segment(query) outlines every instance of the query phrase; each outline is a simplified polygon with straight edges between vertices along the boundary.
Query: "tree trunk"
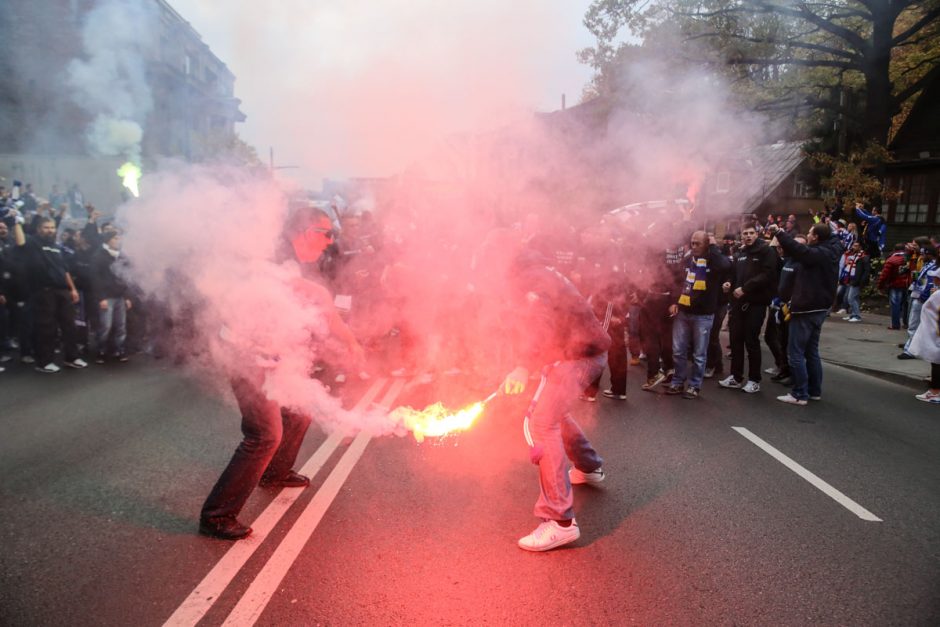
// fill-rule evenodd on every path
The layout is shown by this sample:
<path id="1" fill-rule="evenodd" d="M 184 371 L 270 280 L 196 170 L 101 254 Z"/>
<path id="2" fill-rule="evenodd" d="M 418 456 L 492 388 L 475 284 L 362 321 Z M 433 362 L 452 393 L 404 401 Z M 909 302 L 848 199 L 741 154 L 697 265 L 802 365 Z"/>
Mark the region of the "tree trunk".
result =
<path id="1" fill-rule="evenodd" d="M 889 74 L 892 34 L 894 22 L 894 15 L 886 7 L 873 13 L 871 45 L 866 56 L 865 78 L 866 86 L 866 108 L 864 122 L 864 133 L 867 139 L 886 145 L 893 115 L 896 109 L 892 93 L 892 85 Z"/>

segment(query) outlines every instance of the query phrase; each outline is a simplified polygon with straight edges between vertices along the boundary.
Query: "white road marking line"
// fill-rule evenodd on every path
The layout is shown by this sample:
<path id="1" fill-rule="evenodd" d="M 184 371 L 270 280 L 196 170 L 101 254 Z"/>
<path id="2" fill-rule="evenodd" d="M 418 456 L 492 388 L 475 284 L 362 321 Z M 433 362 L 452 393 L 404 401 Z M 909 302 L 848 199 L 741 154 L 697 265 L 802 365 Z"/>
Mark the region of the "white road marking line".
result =
<path id="1" fill-rule="evenodd" d="M 304 511 L 300 516 L 222 625 L 242 627 L 253 625 L 259 618 L 288 571 L 308 541 L 363 453 L 372 436 L 360 432 L 354 440 Z M 406 383 L 401 379 L 394 383 L 379 405 L 388 410 Z"/>
<path id="2" fill-rule="evenodd" d="M 164 624 L 165 627 L 192 626 L 197 624 L 204 616 L 267 536 L 302 493 L 304 489 L 294 488 L 284 488 L 251 525 L 253 533 L 247 538 L 234 543 L 231 547 Z M 335 432 L 328 437 L 298 472 L 312 478 L 316 475 L 346 436 L 343 432 Z M 354 407 L 354 411 L 360 411 L 371 404 L 388 379 L 378 378 Z"/>
<path id="3" fill-rule="evenodd" d="M 863 520 L 874 522 L 882 522 L 882 520 L 835 488 L 778 450 L 768 443 L 745 428 L 739 427 L 731 427 L 736 431 L 818 489 Z"/>

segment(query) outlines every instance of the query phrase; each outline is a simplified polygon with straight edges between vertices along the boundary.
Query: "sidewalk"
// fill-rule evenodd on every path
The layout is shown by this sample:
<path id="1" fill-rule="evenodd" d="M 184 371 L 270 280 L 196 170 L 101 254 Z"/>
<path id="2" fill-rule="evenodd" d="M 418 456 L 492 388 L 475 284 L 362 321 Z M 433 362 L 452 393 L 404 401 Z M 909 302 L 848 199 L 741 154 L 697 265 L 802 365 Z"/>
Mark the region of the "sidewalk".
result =
<path id="1" fill-rule="evenodd" d="M 903 351 L 897 345 L 907 340 L 907 330 L 896 331 L 887 329 L 890 323 L 890 316 L 863 313 L 862 322 L 850 323 L 842 320 L 843 316 L 833 313 L 823 326 L 820 341 L 820 353 L 823 361 L 846 367 L 890 381 L 912 387 L 922 391 L 925 387 L 925 379 L 930 375 L 930 365 L 921 360 L 899 360 L 896 356 Z"/>

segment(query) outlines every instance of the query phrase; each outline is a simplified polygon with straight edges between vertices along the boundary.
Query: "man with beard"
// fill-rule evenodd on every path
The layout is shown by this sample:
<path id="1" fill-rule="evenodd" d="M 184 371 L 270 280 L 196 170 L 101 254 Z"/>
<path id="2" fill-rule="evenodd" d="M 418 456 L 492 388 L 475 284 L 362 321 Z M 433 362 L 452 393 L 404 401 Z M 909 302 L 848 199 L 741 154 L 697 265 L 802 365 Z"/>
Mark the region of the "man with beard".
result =
<path id="1" fill-rule="evenodd" d="M 747 393 L 759 393 L 761 377 L 761 353 L 760 334 L 768 306 L 773 298 L 777 281 L 778 255 L 765 241 L 759 238 L 755 226 L 747 222 L 741 232 L 742 247 L 733 260 L 730 280 L 724 283 L 723 290 L 730 295 L 729 330 L 732 357 L 730 376 L 718 382 L 722 388 L 739 389 Z M 748 374 L 746 382 L 744 378 L 745 349 L 747 354 Z"/>
<path id="2" fill-rule="evenodd" d="M 265 377 L 262 357 L 258 355 L 243 355 L 246 361 L 255 365 L 232 375 L 231 384 L 242 415 L 243 439 L 203 505 L 200 518 L 199 532 L 204 535 L 227 540 L 239 540 L 249 535 L 253 530 L 238 521 L 237 517 L 256 486 L 269 487 L 307 487 L 310 478 L 295 472 L 292 468 L 311 420 L 309 416 L 285 409 L 266 397 L 262 389 Z M 328 216 L 319 210 L 298 215 L 291 222 L 285 247 L 301 265 L 313 265 L 332 241 L 332 225 Z M 292 286 L 309 301 L 317 304 L 326 317 L 331 335 L 344 342 L 357 361 L 362 361 L 362 350 L 333 307 L 333 298 L 325 288 L 310 280 L 297 279 Z"/>
<path id="3" fill-rule="evenodd" d="M 44 373 L 57 373 L 61 369 L 54 362 L 54 356 L 57 333 L 61 333 L 62 345 L 66 366 L 78 369 L 85 368 L 88 364 L 79 356 L 76 338 L 74 305 L 79 301 L 79 295 L 72 278 L 62 249 L 56 242 L 56 224 L 54 218 L 44 217 L 35 222 L 36 234 L 27 240 L 19 223 L 14 226 L 17 245 L 23 247 L 26 271 L 29 281 L 33 314 L 35 322 L 37 371 Z"/>

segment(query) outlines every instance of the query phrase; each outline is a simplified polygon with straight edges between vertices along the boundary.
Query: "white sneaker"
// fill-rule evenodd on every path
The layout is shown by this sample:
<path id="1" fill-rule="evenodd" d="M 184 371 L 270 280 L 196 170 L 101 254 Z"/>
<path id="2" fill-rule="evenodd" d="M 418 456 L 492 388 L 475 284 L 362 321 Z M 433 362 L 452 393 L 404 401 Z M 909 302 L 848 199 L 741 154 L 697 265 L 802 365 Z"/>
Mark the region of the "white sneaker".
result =
<path id="1" fill-rule="evenodd" d="M 760 391 L 760 384 L 757 382 L 748 380 L 745 385 L 741 388 L 743 392 L 751 394 L 756 393 Z"/>
<path id="2" fill-rule="evenodd" d="M 809 400 L 814 401 L 822 401 L 821 396 L 811 396 L 813 395 L 809 396 Z"/>
<path id="3" fill-rule="evenodd" d="M 856 323 L 861 322 L 861 318 L 859 317 L 849 317 L 848 320 L 848 322 L 852 323 Z"/>
<path id="4" fill-rule="evenodd" d="M 930 390 L 928 390 L 921 394 L 915 395 L 915 399 L 922 401 L 935 404 L 940 403 L 940 394 L 934 393 Z"/>
<path id="5" fill-rule="evenodd" d="M 774 366 L 774 367 L 765 368 L 764 373 L 770 375 L 770 376 L 774 376 L 779 375 L 780 371 L 778 367 Z"/>
<path id="6" fill-rule="evenodd" d="M 88 366 L 87 362 L 80 358 L 76 358 L 75 360 L 71 361 L 65 361 L 63 365 L 76 369 L 80 369 L 84 368 Z"/>
<path id="7" fill-rule="evenodd" d="M 21 357 L 21 363 L 27 364 L 31 364 L 35 363 L 35 359 L 31 356 L 30 355 L 26 355 Z"/>
<path id="8" fill-rule="evenodd" d="M 34 368 L 37 372 L 48 373 L 57 373 L 62 369 L 54 363 L 50 363 L 42 367 L 38 366 Z"/>
<path id="9" fill-rule="evenodd" d="M 778 401 L 794 405 L 803 406 L 807 405 L 807 401 L 802 399 L 798 399 L 792 396 L 792 394 L 787 394 L 785 395 L 776 397 Z"/>
<path id="10" fill-rule="evenodd" d="M 573 467 L 569 469 L 569 477 L 572 485 L 581 485 L 585 484 L 596 485 L 602 483 L 606 477 L 605 471 L 601 468 L 589 473 L 585 473 Z"/>
<path id="11" fill-rule="evenodd" d="M 605 389 L 602 393 L 605 397 L 613 399 L 626 400 L 627 398 L 627 394 L 616 394 L 610 389 Z"/>
<path id="12" fill-rule="evenodd" d="M 713 378 L 715 373 L 715 368 L 706 368 L 704 371 L 704 378 L 709 379 Z"/>
<path id="13" fill-rule="evenodd" d="M 575 541 L 580 537 L 580 531 L 576 520 L 572 519 L 570 527 L 563 527 L 553 520 L 543 522 L 531 533 L 518 541 L 518 546 L 525 550 L 538 552 L 547 551 Z"/>
<path id="14" fill-rule="evenodd" d="M 837 316 L 838 315 L 843 315 L 847 313 L 847 310 L 844 308 L 842 308 L 835 312 Z"/>
<path id="15" fill-rule="evenodd" d="M 732 389 L 739 389 L 743 387 L 743 384 L 739 381 L 732 375 L 730 375 L 724 379 L 719 381 L 719 385 L 722 387 Z"/>

